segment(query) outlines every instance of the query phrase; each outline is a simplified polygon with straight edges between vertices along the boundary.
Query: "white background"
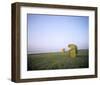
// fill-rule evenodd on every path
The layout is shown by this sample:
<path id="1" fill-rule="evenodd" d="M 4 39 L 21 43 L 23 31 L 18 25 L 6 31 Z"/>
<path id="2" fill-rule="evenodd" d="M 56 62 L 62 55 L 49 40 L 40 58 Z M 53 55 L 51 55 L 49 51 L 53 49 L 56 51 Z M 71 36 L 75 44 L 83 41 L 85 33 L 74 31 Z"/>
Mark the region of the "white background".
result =
<path id="1" fill-rule="evenodd" d="M 10 77 L 11 73 L 11 3 L 16 1 L 27 2 L 43 3 L 56 4 L 72 5 L 91 6 L 97 6 L 99 10 L 100 10 L 100 4 L 100 0 L 10 0 L 12 1 L 6 0 L 1 0 L 0 5 L 0 85 L 17 85 L 16 83 L 11 82 L 11 75 Z M 99 85 L 100 83 L 100 68 L 99 69 L 99 78 L 87 79 L 81 79 L 69 80 L 53 81 L 36 82 L 32 83 L 34 82 L 26 83 L 19 83 L 18 85 L 77 85 L 75 84 L 80 85 L 85 85 L 83 84 L 89 85 L 87 84 L 95 85 Z M 99 61 L 98 65 L 99 65 L 98 67 L 100 67 L 100 58 L 99 59 L 100 53 L 99 51 L 98 54 L 99 52 L 98 57 L 98 63 Z M 99 28 L 98 31 L 98 36 L 100 37 L 100 30 Z M 98 17 L 98 23 L 100 23 L 100 16 Z M 100 41 L 98 37 L 98 43 L 100 43 Z M 99 15 L 100 15 L 100 13 L 98 10 L 98 16 Z M 98 47 L 100 47 L 100 44 L 98 44 Z M 98 25 L 98 28 L 100 27 L 100 25 Z"/>

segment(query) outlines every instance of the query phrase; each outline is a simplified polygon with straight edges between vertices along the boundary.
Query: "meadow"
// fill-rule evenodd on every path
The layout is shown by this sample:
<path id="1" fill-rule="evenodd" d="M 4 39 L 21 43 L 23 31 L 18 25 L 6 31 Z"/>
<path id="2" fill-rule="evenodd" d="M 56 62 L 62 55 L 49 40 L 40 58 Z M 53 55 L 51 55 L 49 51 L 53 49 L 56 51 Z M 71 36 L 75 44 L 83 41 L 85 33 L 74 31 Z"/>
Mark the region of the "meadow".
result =
<path id="1" fill-rule="evenodd" d="M 76 68 L 74 69 L 79 68 L 88 68 L 88 62 L 89 64 L 88 57 L 88 50 L 86 49 L 80 49 L 82 50 L 78 50 L 78 52 L 77 57 L 73 58 L 72 58 L 68 56 L 68 52 L 62 53 L 64 52 L 53 52 L 45 53 L 31 54 L 27 54 L 27 70 L 31 70 L 29 71 L 34 70 L 46 70 L 61 69 L 72 69 Z"/>

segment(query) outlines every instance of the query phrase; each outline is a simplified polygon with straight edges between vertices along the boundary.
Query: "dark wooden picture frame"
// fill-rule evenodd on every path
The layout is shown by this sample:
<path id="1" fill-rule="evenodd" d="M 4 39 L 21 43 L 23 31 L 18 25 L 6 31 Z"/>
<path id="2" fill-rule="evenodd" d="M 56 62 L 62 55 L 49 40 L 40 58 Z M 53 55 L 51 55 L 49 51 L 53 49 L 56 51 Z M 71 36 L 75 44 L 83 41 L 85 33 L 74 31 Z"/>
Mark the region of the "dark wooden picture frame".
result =
<path id="1" fill-rule="evenodd" d="M 14 82 L 29 82 L 40 81 L 44 81 L 59 80 L 74 79 L 89 78 L 96 78 L 97 76 L 97 7 L 91 7 L 81 6 L 77 6 L 61 5 L 46 4 L 32 3 L 23 3 L 15 2 L 17 3 L 13 3 L 12 6 L 12 65 L 11 63 L 12 67 L 12 75 L 11 73 L 12 79 L 10 79 Z M 77 10 L 93 11 L 94 11 L 95 20 L 94 18 L 95 25 L 94 23 L 95 28 L 94 26 L 95 32 L 94 30 L 95 36 L 94 34 L 95 38 L 95 61 L 94 74 L 92 75 L 80 75 L 74 76 L 76 75 L 70 76 L 63 76 L 55 77 L 57 76 L 53 77 L 37 78 L 32 77 L 34 78 L 25 79 L 21 79 L 21 71 L 20 73 L 21 66 L 21 62 L 20 57 L 21 57 L 20 53 L 21 55 L 21 49 L 20 51 L 21 47 L 20 40 L 21 33 L 20 28 L 21 30 L 20 18 L 21 18 L 20 14 L 21 10 L 19 9 L 23 6 L 24 7 L 33 7 L 48 8 L 63 9 L 67 10 L 66 9 L 72 10 L 70 9 Z"/>

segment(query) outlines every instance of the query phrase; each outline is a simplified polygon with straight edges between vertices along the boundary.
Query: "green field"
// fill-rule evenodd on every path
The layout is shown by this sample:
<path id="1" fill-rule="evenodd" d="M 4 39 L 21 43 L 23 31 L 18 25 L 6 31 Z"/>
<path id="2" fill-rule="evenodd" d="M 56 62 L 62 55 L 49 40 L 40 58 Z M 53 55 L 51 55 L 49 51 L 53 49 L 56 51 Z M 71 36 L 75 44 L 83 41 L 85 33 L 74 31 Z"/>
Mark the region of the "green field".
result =
<path id="1" fill-rule="evenodd" d="M 89 64 L 88 59 L 88 50 L 78 50 L 78 54 L 76 58 L 72 58 L 68 56 L 67 51 L 66 53 L 58 52 L 47 53 L 33 54 L 28 54 L 27 57 L 27 70 L 43 70 L 58 69 L 65 69 L 80 68 L 88 68 L 88 62 Z"/>

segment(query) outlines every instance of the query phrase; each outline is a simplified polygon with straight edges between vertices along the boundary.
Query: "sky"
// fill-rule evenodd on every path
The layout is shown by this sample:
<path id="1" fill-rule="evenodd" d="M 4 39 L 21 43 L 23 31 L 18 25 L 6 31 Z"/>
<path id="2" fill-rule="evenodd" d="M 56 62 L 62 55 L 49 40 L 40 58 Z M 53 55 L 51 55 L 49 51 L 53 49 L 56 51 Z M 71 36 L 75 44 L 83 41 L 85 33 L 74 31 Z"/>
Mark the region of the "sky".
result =
<path id="1" fill-rule="evenodd" d="M 62 15 L 54 15 L 38 14 L 27 14 L 27 23 L 28 23 L 27 25 L 28 29 L 27 27 L 28 32 L 27 36 L 28 36 L 27 46 L 27 50 L 28 54 L 33 53 L 39 53 L 52 52 L 56 52 L 61 51 L 62 48 L 66 48 L 64 49 L 68 50 L 68 44 L 74 44 L 78 46 L 78 49 L 88 49 L 89 37 L 89 17 L 87 16 L 78 16 Z"/>

